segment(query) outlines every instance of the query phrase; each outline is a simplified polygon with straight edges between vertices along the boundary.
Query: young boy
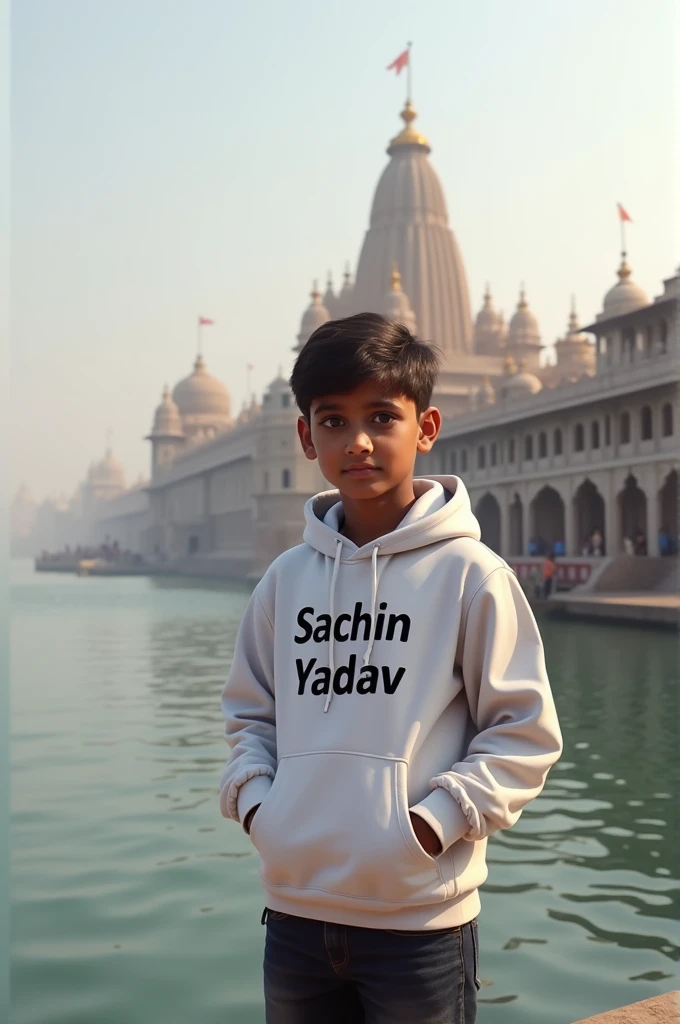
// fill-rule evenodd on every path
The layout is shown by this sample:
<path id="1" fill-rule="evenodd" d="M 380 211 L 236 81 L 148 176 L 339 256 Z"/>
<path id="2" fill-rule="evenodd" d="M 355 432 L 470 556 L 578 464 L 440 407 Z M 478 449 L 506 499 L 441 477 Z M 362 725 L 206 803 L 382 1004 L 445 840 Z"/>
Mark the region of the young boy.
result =
<path id="1" fill-rule="evenodd" d="M 541 792 L 549 769 L 561 755 L 562 742 L 537 627 L 518 581 L 504 561 L 483 545 L 463 482 L 453 475 L 413 479 L 416 454 L 430 451 L 442 425 L 439 411 L 429 404 L 438 369 L 436 353 L 402 326 L 375 314 L 362 314 L 324 324 L 309 338 L 294 367 L 291 383 L 301 413 L 298 428 L 302 448 L 335 487 L 306 502 L 304 543 L 278 556 L 256 587 L 242 621 L 222 703 L 231 755 L 221 778 L 220 813 L 242 823 L 261 857 L 261 879 L 267 894 L 264 986 L 267 1024 L 474 1024 L 479 980 L 478 889 L 488 876 L 485 855 L 488 835 L 516 823 L 524 806 Z"/>

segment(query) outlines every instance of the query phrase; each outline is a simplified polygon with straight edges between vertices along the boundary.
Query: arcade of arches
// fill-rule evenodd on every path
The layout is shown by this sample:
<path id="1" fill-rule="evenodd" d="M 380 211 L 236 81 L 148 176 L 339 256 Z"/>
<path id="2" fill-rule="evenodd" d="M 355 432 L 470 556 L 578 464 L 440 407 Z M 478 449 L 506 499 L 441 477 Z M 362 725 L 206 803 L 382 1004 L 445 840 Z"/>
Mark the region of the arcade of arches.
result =
<path id="1" fill-rule="evenodd" d="M 605 499 L 594 482 L 587 477 L 574 492 L 570 511 L 556 488 L 545 485 L 526 506 L 518 492 L 508 494 L 504 517 L 502 502 L 490 491 L 483 493 L 473 506 L 480 525 L 482 541 L 493 550 L 508 557 L 526 555 L 530 538 L 536 541 L 547 551 L 559 542 L 565 543 L 567 556 L 580 555 L 593 534 L 598 531 L 603 539 L 605 554 L 616 554 L 622 551 L 624 537 L 634 538 L 638 530 L 644 531 L 651 555 L 657 553 L 656 535 L 662 528 L 676 543 L 680 525 L 678 514 L 678 472 L 674 469 L 665 476 L 662 486 L 650 500 L 634 474 L 630 472 L 615 498 L 615 507 L 608 518 Z M 613 540 L 606 535 L 614 532 Z"/>

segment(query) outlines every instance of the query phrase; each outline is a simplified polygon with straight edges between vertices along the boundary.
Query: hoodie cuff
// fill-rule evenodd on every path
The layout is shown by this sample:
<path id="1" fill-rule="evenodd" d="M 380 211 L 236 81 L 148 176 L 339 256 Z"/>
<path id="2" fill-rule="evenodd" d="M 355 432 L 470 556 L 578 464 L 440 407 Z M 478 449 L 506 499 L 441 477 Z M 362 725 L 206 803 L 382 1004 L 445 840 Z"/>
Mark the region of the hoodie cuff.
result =
<path id="1" fill-rule="evenodd" d="M 436 834 L 444 851 L 470 831 L 470 824 L 459 804 L 448 792 L 441 787 L 436 787 L 424 800 L 410 808 L 410 812 L 417 814 L 424 819 Z"/>
<path id="2" fill-rule="evenodd" d="M 271 788 L 273 781 L 269 776 L 260 774 L 252 777 L 239 788 L 237 799 L 237 809 L 239 821 L 243 824 L 249 811 L 256 805 L 262 803 Z"/>

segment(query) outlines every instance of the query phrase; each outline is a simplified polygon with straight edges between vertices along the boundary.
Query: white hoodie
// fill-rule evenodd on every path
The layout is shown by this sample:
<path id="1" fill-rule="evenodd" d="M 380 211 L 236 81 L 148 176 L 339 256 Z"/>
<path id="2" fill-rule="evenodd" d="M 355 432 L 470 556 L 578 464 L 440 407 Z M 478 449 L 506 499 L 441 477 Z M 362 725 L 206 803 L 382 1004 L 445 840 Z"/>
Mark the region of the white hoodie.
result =
<path id="1" fill-rule="evenodd" d="M 462 481 L 454 476 L 414 480 L 417 500 L 395 531 L 360 547 L 341 535 L 342 509 L 337 491 L 322 492 L 306 504 L 304 542 L 276 559 L 255 589 L 239 629 L 232 667 L 221 697 L 231 755 L 220 780 L 221 815 L 243 822 L 250 808 L 261 803 L 251 822 L 250 836 L 261 857 L 261 875 L 269 908 L 303 917 L 374 928 L 422 930 L 462 925 L 480 913 L 479 886 L 486 880 L 486 837 L 517 822 L 524 806 L 542 791 L 548 771 L 562 753 L 562 739 L 547 675 L 541 638 L 522 589 L 507 564 L 479 541 L 480 531 Z M 417 840 L 408 811 L 421 815 L 439 837 L 443 851 L 431 857 Z"/>

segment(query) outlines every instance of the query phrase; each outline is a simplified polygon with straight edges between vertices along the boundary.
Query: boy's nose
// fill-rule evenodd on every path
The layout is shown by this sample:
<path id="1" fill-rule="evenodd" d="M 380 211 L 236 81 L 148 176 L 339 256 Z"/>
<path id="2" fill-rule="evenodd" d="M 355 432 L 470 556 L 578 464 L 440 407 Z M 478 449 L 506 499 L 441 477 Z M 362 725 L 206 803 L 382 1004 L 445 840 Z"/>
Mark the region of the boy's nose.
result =
<path id="1" fill-rule="evenodd" d="M 354 438 L 348 441 L 346 447 L 346 453 L 352 455 L 361 453 L 372 452 L 373 448 L 370 437 L 364 433 L 361 433 Z"/>

